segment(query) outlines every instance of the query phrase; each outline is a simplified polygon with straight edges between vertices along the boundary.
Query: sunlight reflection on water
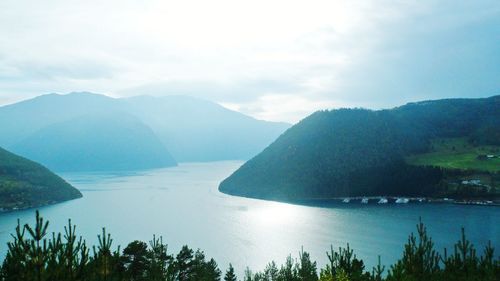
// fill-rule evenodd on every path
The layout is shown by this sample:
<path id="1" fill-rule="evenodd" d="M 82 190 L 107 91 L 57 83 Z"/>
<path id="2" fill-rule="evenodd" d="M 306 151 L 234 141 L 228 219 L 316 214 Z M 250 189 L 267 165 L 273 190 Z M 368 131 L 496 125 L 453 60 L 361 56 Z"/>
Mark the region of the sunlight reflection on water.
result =
<path id="1" fill-rule="evenodd" d="M 460 227 L 465 226 L 469 238 L 481 248 L 490 239 L 496 248 L 500 248 L 500 208 L 430 204 L 426 205 L 412 204 L 401 206 L 391 205 L 387 206 L 342 204 L 328 208 L 296 205 L 230 196 L 217 191 L 218 183 L 243 164 L 236 161 L 210 163 L 188 163 L 172 168 L 121 174 L 67 174 L 62 176 L 82 191 L 84 198 L 41 208 L 42 215 L 50 221 L 49 231 L 62 231 L 69 217 L 77 226 L 77 231 L 92 244 L 96 243 L 96 236 L 104 225 L 112 235 L 116 245 L 127 243 L 136 239 L 149 241 L 153 235 L 162 236 L 169 245 L 169 253 L 176 253 L 184 243 L 195 249 L 200 248 L 210 257 L 214 257 L 223 270 L 231 261 L 241 275 L 246 266 L 256 270 L 262 269 L 271 259 L 281 264 L 290 253 L 296 258 L 302 246 L 322 267 L 327 261 L 325 253 L 332 244 L 336 248 L 350 243 L 356 254 L 367 262 L 367 270 L 377 263 L 377 256 L 382 255 L 382 263 L 392 263 L 398 258 L 409 233 L 414 231 L 418 218 L 422 217 L 439 249 L 445 246 L 449 248 L 459 237 Z M 5 254 L 5 245 L 15 227 L 17 218 L 21 218 L 21 223 L 33 222 L 34 210 L 0 214 L 0 254 Z"/>

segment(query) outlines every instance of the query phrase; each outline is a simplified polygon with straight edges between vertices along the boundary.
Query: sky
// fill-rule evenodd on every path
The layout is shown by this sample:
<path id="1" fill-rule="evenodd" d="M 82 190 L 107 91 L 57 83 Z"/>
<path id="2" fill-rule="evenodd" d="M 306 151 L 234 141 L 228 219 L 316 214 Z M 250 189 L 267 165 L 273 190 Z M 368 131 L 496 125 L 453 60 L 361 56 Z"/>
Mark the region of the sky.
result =
<path id="1" fill-rule="evenodd" d="M 115 0 L 99 1 L 47 0 L 1 0 L 0 5 L 0 105 L 9 104 L 43 94 L 82 91 L 100 93 L 115 97 L 184 94 L 211 100 L 229 108 L 263 120 L 296 122 L 316 110 L 345 107 L 388 108 L 413 101 L 457 97 L 485 97 L 500 94 L 500 1 L 466 1 L 318 0 L 299 1 L 289 0 L 216 0 L 206 1 Z"/>

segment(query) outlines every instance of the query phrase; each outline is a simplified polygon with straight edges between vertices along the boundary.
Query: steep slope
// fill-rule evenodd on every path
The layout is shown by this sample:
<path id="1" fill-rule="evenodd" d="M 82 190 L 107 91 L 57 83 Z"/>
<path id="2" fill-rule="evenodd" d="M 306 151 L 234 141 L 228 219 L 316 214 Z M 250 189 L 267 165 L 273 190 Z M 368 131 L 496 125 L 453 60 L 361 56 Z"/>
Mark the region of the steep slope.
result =
<path id="1" fill-rule="evenodd" d="M 410 104 L 390 110 L 373 111 L 360 109 L 347 109 L 316 112 L 291 128 L 261 153 L 249 161 L 221 183 L 219 189 L 226 193 L 250 197 L 280 200 L 295 200 L 344 196 L 375 195 L 431 195 L 443 178 L 443 170 L 439 168 L 408 165 L 405 161 L 405 156 L 426 152 L 430 149 L 430 143 L 433 138 L 467 136 L 471 142 L 499 142 L 490 136 L 486 138 L 480 133 L 486 129 L 498 132 L 500 125 L 500 96 L 486 99 L 465 99 L 430 101 Z"/>
<path id="2" fill-rule="evenodd" d="M 47 133 L 56 129 L 50 127 L 79 118 L 93 116 L 103 116 L 107 113 L 118 112 L 127 113 L 136 117 L 145 125 L 151 128 L 153 132 L 177 161 L 186 162 L 249 159 L 261 151 L 290 126 L 290 124 L 261 121 L 227 109 L 213 102 L 184 96 L 151 97 L 143 96 L 125 99 L 117 99 L 90 93 L 83 92 L 64 95 L 54 94 L 45 95 L 11 105 L 0 107 L 0 145 L 24 155 L 38 159 L 43 163 L 58 169 L 68 164 L 59 148 L 53 145 L 48 145 L 52 142 L 50 136 L 54 137 L 53 144 L 63 144 L 58 138 L 66 139 L 66 131 L 61 129 L 57 132 Z M 47 145 L 42 151 L 37 151 L 36 144 L 38 138 L 43 138 Z M 42 161 L 52 153 L 62 157 L 53 156 L 49 164 Z M 127 133 L 123 137 L 115 133 L 116 140 L 127 137 Z M 143 167 L 157 166 L 154 164 Z M 40 158 L 42 154 L 48 155 Z M 122 152 L 130 152 L 134 149 Z"/>
<path id="3" fill-rule="evenodd" d="M 46 168 L 39 164 L 16 155 L 0 148 L 0 208 L 4 210 L 19 209 L 40 206 L 77 198 L 82 196 L 80 192 L 61 178 L 51 172 Z"/>
<path id="4" fill-rule="evenodd" d="M 184 96 L 174 96 L 158 97 L 140 96 L 126 100 L 131 111 L 151 127 L 164 143 L 176 160 L 181 162 L 226 160 L 239 159 L 247 160 L 254 156 L 261 151 L 291 125 L 284 123 L 268 122 L 255 119 L 237 112 L 229 110 L 215 103 L 200 99 Z"/>
<path id="5" fill-rule="evenodd" d="M 102 95 L 94 94 L 86 92 L 76 92 L 65 95 L 53 94 L 42 95 L 35 98 L 0 107 L 0 145 L 9 148 L 20 141 L 28 137 L 39 130 L 53 124 L 72 119 L 82 115 L 87 115 L 104 112 L 120 110 L 121 106 L 121 101 Z"/>
<path id="6" fill-rule="evenodd" d="M 137 118 L 127 113 L 119 112 L 112 112 L 81 116 L 45 127 L 12 147 L 14 152 L 39 162 L 56 171 L 74 171 L 133 170 L 165 167 L 177 165 L 175 161 L 161 142 L 149 128 Z"/>

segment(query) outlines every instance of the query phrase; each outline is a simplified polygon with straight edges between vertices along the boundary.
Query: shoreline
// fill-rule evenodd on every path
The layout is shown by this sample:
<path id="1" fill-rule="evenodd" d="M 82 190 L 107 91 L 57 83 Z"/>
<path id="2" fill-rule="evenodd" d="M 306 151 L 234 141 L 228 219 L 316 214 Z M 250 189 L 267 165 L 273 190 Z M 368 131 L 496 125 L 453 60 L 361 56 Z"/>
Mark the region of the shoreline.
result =
<path id="1" fill-rule="evenodd" d="M 464 205 L 500 207 L 500 199 L 468 198 L 460 198 L 458 199 L 442 197 L 417 197 L 395 196 L 364 196 L 342 197 L 318 198 L 288 199 L 256 197 L 247 195 L 240 195 L 232 193 L 224 192 L 218 188 L 218 192 L 229 196 L 240 197 L 251 199 L 284 203 L 308 206 L 324 206 L 325 204 L 346 205 L 374 205 L 374 204 L 383 206 L 386 205 L 397 205 L 420 204 L 447 204 Z M 380 203 L 378 202 L 383 198 L 387 199 L 387 202 Z M 404 200 L 401 202 L 395 202 L 399 199 L 408 199 L 408 201 Z M 363 198 L 368 200 L 366 202 L 362 202 Z"/>
<path id="2" fill-rule="evenodd" d="M 380 205 L 397 205 L 420 204 L 424 204 L 428 203 L 435 204 L 451 204 L 462 205 L 487 206 L 500 207 L 500 200 L 482 199 L 469 199 L 465 198 L 461 199 L 446 198 L 424 197 L 388 196 L 357 196 L 353 197 L 344 197 L 322 198 L 311 199 L 293 200 L 290 203 L 313 205 L 315 203 L 332 203 L 350 205 L 365 205 L 369 204 L 371 205 L 375 204 Z"/>

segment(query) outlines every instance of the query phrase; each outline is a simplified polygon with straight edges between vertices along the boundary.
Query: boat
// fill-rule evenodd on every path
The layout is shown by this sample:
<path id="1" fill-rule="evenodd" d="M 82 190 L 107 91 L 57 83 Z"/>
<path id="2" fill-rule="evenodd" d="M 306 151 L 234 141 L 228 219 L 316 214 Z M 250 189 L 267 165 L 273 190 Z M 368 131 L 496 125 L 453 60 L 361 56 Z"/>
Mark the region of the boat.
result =
<path id="1" fill-rule="evenodd" d="M 366 198 L 362 198 L 361 203 L 364 204 L 368 204 L 369 199 L 365 197 Z"/>
<path id="2" fill-rule="evenodd" d="M 382 197 L 378 202 L 378 204 L 387 204 L 388 202 L 388 200 L 386 198 Z"/>
<path id="3" fill-rule="evenodd" d="M 400 204 L 405 204 L 409 202 L 409 199 L 407 198 L 397 198 L 397 201 L 396 199 L 395 203 Z"/>
<path id="4" fill-rule="evenodd" d="M 342 202 L 345 203 L 349 203 L 350 201 L 350 199 L 349 198 L 345 198 L 345 200 L 344 198 Z"/>

